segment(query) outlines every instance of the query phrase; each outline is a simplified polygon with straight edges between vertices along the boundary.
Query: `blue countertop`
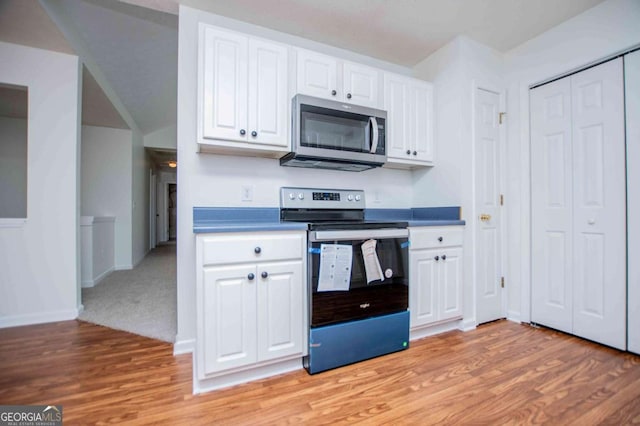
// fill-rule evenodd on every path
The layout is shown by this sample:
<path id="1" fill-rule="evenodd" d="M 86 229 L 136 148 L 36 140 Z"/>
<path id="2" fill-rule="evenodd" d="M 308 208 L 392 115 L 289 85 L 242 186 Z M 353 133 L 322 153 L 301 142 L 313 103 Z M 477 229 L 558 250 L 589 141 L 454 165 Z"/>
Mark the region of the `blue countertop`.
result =
<path id="1" fill-rule="evenodd" d="M 241 208 L 207 207 L 193 207 L 193 233 L 243 232 L 298 230 L 307 230 L 307 223 L 301 222 L 280 222 L 279 208 Z M 455 226 L 464 225 L 465 221 L 460 219 L 460 207 L 436 207 L 434 208 L 393 209 L 365 209 L 365 218 L 369 220 L 392 221 L 406 221 L 411 226 Z"/>

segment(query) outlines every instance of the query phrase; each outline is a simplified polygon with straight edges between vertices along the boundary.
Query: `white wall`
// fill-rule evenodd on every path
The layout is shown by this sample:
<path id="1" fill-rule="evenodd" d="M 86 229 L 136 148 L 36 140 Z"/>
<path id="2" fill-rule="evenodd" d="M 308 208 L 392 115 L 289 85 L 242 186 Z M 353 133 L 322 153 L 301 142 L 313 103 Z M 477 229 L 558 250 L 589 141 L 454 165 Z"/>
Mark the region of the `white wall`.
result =
<path id="1" fill-rule="evenodd" d="M 474 197 L 474 138 L 473 134 L 474 106 L 474 92 L 478 87 L 499 93 L 504 91 L 503 76 L 503 59 L 500 53 L 465 36 L 459 36 L 414 67 L 413 72 L 414 76 L 433 82 L 435 95 L 435 165 L 432 169 L 416 170 L 413 175 L 413 206 L 462 206 L 462 218 L 466 220 L 464 240 L 464 328 L 475 326 L 476 299 L 475 294 L 475 266 L 476 257 L 475 248 L 476 216 Z"/>
<path id="2" fill-rule="evenodd" d="M 527 323 L 530 319 L 530 161 L 529 148 L 529 87 L 534 84 L 557 76 L 588 64 L 640 43 L 640 2 L 636 0 L 608 0 L 517 47 L 505 55 L 508 85 L 508 138 L 509 142 L 508 161 L 510 168 L 508 172 L 509 186 L 507 194 L 507 208 L 510 219 L 508 252 L 520 254 L 511 257 L 509 263 L 511 274 L 508 307 L 509 311 Z"/>
<path id="3" fill-rule="evenodd" d="M 26 218 L 27 207 L 27 119 L 0 117 L 0 218 Z"/>
<path id="4" fill-rule="evenodd" d="M 303 40 L 299 38 L 180 6 L 178 77 L 178 113 L 177 144 L 179 164 L 178 171 L 178 276 L 178 335 L 176 340 L 178 348 L 195 338 L 195 249 L 192 219 L 193 206 L 279 207 L 278 191 L 280 186 L 320 186 L 344 188 L 363 188 L 369 195 L 378 192 L 380 201 L 374 204 L 372 195 L 367 200 L 367 207 L 386 207 L 407 208 L 412 204 L 411 173 L 407 171 L 383 169 L 372 170 L 360 173 L 292 168 L 279 166 L 278 160 L 260 158 L 197 154 L 196 132 L 197 26 L 199 21 L 228 26 L 234 29 L 313 49 L 407 74 L 408 70 L 338 49 Z M 253 202 L 241 202 L 241 185 L 254 185 Z"/>
<path id="5" fill-rule="evenodd" d="M 141 262 L 150 249 L 149 240 L 149 170 L 151 166 L 150 158 L 144 147 L 144 139 L 141 133 L 137 130 L 133 130 L 132 173 L 133 182 L 132 189 L 132 258 L 134 267 Z"/>
<path id="6" fill-rule="evenodd" d="M 0 327 L 73 319 L 77 317 L 80 306 L 79 205 L 79 176 L 80 97 L 81 93 L 80 64 L 76 56 L 0 42 L 0 82 L 29 87 L 28 124 L 28 179 L 27 218 L 24 224 L 3 227 L 0 219 L 0 321 Z"/>
<path id="7" fill-rule="evenodd" d="M 161 149 L 174 150 L 177 148 L 177 141 L 176 136 L 177 128 L 175 124 L 170 126 L 166 127 L 144 135 L 144 147 Z"/>
<path id="8" fill-rule="evenodd" d="M 82 126 L 81 173 L 81 215 L 86 216 L 112 216 L 116 218 L 115 225 L 115 269 L 131 269 L 132 263 L 132 132 L 128 130 L 91 126 Z"/>
<path id="9" fill-rule="evenodd" d="M 628 347 L 629 351 L 640 354 L 640 265 L 637 261 L 640 257 L 640 223 L 638 219 L 640 215 L 640 49 L 624 57 L 625 69 L 625 98 L 626 120 L 627 164 L 627 222 L 628 238 L 627 258 L 634 260 L 628 263 L 628 292 L 627 296 L 628 306 Z"/>

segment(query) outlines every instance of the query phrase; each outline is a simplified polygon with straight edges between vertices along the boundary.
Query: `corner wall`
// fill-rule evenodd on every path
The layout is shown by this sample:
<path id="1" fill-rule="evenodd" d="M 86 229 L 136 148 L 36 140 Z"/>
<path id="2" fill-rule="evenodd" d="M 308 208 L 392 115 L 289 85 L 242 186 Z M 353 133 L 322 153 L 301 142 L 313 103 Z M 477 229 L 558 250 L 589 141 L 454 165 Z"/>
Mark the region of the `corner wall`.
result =
<path id="1" fill-rule="evenodd" d="M 427 169 L 413 171 L 413 206 L 462 206 L 462 219 L 466 220 L 464 235 L 464 283 L 463 296 L 464 318 L 462 327 L 466 329 L 476 327 L 475 237 L 477 216 L 474 197 L 475 192 L 474 133 L 473 129 L 475 89 L 479 87 L 501 93 L 506 89 L 503 80 L 503 59 L 500 53 L 465 36 L 459 36 L 414 67 L 413 72 L 415 77 L 433 82 L 435 95 L 435 167 Z"/>
<path id="2" fill-rule="evenodd" d="M 81 173 L 81 216 L 111 216 L 116 217 L 114 243 L 116 269 L 130 269 L 132 265 L 132 211 L 131 207 L 132 193 L 132 132 L 128 130 L 91 126 L 82 126 Z"/>
<path id="3" fill-rule="evenodd" d="M 29 87 L 28 128 L 28 143 L 27 218 L 24 223 L 5 226 L 0 224 L 0 327 L 5 327 L 73 319 L 77 317 L 80 307 L 79 203 L 79 155 L 81 68 L 76 56 L 0 42 L 0 82 Z"/>
<path id="4" fill-rule="evenodd" d="M 133 267 L 139 264 L 143 259 L 149 250 L 149 172 L 151 166 L 151 161 L 144 147 L 144 139 L 142 134 L 137 130 L 133 130 L 132 139 L 132 197 L 131 201 L 132 221 L 132 257 Z"/>

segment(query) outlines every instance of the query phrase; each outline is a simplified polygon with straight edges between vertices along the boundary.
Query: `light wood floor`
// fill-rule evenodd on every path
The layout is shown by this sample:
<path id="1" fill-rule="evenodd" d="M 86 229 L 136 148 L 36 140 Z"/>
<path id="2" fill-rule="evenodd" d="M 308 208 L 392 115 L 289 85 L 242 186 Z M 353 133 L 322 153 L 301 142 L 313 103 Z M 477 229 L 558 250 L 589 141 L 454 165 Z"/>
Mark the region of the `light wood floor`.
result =
<path id="1" fill-rule="evenodd" d="M 77 321 L 0 330 L 0 404 L 63 404 L 64 425 L 119 423 L 144 424 L 355 424 L 545 424 L 561 425 L 626 424 L 640 422 L 640 357 L 605 347 L 556 332 L 502 321 L 485 325 L 472 332 L 451 332 L 412 343 L 408 350 L 311 376 L 305 370 L 197 396 L 191 394 L 191 355 L 173 356 L 170 344 Z"/>

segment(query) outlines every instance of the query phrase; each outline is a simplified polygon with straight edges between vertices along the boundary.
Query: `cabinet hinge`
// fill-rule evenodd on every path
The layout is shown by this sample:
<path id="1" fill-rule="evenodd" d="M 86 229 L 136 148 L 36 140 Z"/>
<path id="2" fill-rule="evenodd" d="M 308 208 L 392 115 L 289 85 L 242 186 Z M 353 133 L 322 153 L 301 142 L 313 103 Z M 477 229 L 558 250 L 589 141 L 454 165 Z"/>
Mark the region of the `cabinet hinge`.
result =
<path id="1" fill-rule="evenodd" d="M 504 195 L 502 194 L 500 194 L 500 205 L 503 206 L 504 204 Z"/>
<path id="2" fill-rule="evenodd" d="M 505 281 L 504 277 L 501 277 L 501 288 L 504 288 L 505 286 Z"/>
<path id="3" fill-rule="evenodd" d="M 499 124 L 503 124 L 503 118 L 508 114 L 505 112 L 500 112 L 499 115 Z"/>

